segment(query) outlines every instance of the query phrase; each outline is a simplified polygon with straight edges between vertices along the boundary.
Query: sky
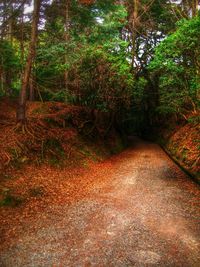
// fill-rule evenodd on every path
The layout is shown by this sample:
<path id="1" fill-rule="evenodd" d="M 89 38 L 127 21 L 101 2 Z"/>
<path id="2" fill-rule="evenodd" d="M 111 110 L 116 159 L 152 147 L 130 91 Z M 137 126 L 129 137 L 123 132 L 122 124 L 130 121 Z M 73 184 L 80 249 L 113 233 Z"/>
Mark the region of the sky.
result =
<path id="1" fill-rule="evenodd" d="M 25 11 L 25 14 L 31 13 L 33 10 L 33 4 L 29 5 L 31 6 L 26 5 L 25 8 L 24 13 Z"/>

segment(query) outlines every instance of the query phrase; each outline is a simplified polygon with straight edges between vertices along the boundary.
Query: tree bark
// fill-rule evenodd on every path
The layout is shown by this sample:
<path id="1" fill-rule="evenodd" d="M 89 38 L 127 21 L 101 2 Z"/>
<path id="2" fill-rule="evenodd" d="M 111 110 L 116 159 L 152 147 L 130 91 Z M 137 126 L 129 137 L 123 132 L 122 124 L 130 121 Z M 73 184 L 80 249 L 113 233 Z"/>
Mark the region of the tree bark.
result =
<path id="1" fill-rule="evenodd" d="M 30 101 L 34 101 L 35 99 L 35 95 L 34 82 L 34 78 L 32 74 L 29 80 L 29 99 Z"/>
<path id="2" fill-rule="evenodd" d="M 8 23 L 8 39 L 9 39 L 12 45 L 13 41 L 13 6 L 11 2 L 9 9 L 9 18 L 10 16 Z"/>
<path id="3" fill-rule="evenodd" d="M 9 71 L 7 71 L 5 75 L 5 79 L 6 89 L 6 93 L 5 91 L 7 97 L 8 95 L 10 97 L 12 94 L 12 82 L 11 75 Z"/>
<path id="4" fill-rule="evenodd" d="M 192 16 L 195 17 L 198 13 L 198 4 L 199 0 L 193 0 L 192 5 Z"/>
<path id="5" fill-rule="evenodd" d="M 21 26 L 20 27 L 20 41 L 21 57 L 21 65 L 23 65 L 24 61 L 24 4 L 22 7 L 20 22 Z"/>
<path id="6" fill-rule="evenodd" d="M 134 71 L 134 67 L 136 52 L 136 40 L 137 34 L 138 18 L 139 1 L 140 0 L 134 0 L 133 3 L 133 8 L 132 25 L 132 67 Z"/>
<path id="7" fill-rule="evenodd" d="M 17 122 L 23 124 L 26 122 L 26 109 L 27 93 L 27 89 L 29 82 L 30 75 L 32 66 L 32 63 L 35 56 L 36 45 L 38 29 L 39 17 L 40 8 L 41 4 L 41 0 L 34 0 L 34 6 L 33 17 L 32 26 L 31 39 L 29 47 L 29 53 L 27 58 L 26 65 L 24 71 L 22 80 L 22 84 L 19 98 L 19 102 L 17 110 L 16 119 L 17 117 Z"/>
<path id="8" fill-rule="evenodd" d="M 70 24 L 69 10 L 70 6 L 70 0 L 66 0 L 65 7 L 65 43 L 68 44 L 70 35 L 69 36 Z M 64 73 L 64 77 L 65 87 L 66 91 L 68 88 L 68 70 L 66 69 Z M 67 56 L 65 53 L 65 64 L 67 64 Z"/>

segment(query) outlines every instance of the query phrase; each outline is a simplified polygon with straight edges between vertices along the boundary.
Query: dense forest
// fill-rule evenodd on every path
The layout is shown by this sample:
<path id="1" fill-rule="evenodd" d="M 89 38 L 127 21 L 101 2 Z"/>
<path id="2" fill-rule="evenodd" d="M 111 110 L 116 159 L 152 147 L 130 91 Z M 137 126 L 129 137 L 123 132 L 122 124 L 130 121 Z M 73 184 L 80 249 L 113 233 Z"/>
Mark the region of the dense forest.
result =
<path id="1" fill-rule="evenodd" d="M 169 116 L 182 117 L 187 120 L 188 113 L 197 114 L 200 83 L 199 71 L 200 43 L 200 18 L 198 14 L 198 0 L 184 1 L 152 0 L 115 1 L 111 0 L 105 1 L 82 0 L 78 1 L 52 0 L 18 1 L 9 1 L 1 0 L 0 5 L 1 36 L 0 49 L 0 74 L 1 78 L 0 89 L 0 95 L 15 98 L 19 97 L 19 104 L 17 110 L 17 122 L 23 124 L 27 122 L 26 107 L 26 101 L 57 101 L 89 107 L 89 108 L 111 113 L 113 117 L 120 119 L 121 123 L 130 122 L 141 125 L 150 124 L 162 118 L 166 119 Z"/>
<path id="2" fill-rule="evenodd" d="M 199 194 L 200 170 L 200 0 L 0 0 L 0 266 L 9 267 L 57 266 L 76 267 L 150 267 L 195 267 L 200 266 L 200 229 L 199 225 L 200 211 Z"/>
<path id="3" fill-rule="evenodd" d="M 3 138 L 0 151 L 2 161 L 7 164 L 15 158 L 21 157 L 28 146 L 27 152 L 36 150 L 43 155 L 44 143 L 52 142 L 51 130 L 56 131 L 56 123 L 69 130 L 70 137 L 72 128 L 79 132 L 83 137 L 98 136 L 104 141 L 113 130 L 127 142 L 127 136 L 136 135 L 155 140 L 164 145 L 168 144 L 168 150 L 178 158 L 184 158 L 188 166 L 196 168 L 199 162 L 199 141 L 200 59 L 200 30 L 199 1 L 139 0 L 123 1 L 105 0 L 41 0 L 29 1 L 1 0 L 0 5 L 0 99 L 1 104 L 0 115 L 1 134 Z M 54 137 L 54 143 L 60 142 L 61 136 L 66 135 L 58 132 Z M 175 127 L 179 125 L 183 127 L 180 131 Z M 52 126 L 50 120 L 55 120 Z M 43 115 L 43 122 L 39 121 Z M 35 147 L 28 143 L 35 143 Z"/>

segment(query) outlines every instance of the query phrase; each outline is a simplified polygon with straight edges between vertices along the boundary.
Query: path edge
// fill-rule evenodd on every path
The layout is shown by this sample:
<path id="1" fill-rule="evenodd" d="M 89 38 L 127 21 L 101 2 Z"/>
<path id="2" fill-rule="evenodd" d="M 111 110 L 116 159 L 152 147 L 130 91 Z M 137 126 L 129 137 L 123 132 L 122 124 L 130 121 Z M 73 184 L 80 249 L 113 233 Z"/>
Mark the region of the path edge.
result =
<path id="1" fill-rule="evenodd" d="M 160 144 L 159 144 L 162 149 L 173 162 L 185 173 L 191 178 L 191 180 L 200 186 L 200 179 L 194 174 L 182 165 L 170 152 L 166 147 Z"/>

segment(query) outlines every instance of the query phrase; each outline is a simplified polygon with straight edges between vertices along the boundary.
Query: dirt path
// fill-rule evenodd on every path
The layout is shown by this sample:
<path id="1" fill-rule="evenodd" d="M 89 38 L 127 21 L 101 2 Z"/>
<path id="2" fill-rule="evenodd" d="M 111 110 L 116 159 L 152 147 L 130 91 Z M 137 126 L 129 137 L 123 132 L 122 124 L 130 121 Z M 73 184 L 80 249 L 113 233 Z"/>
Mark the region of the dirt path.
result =
<path id="1" fill-rule="evenodd" d="M 63 201 L 62 205 L 51 205 L 45 208 L 41 214 L 37 214 L 33 223 L 21 222 L 17 229 L 17 235 L 15 239 L 10 241 L 9 246 L 0 250 L 0 266 L 11 267 L 39 267 L 46 266 L 63 267 L 74 266 L 78 267 L 87 266 L 106 266 L 121 267 L 129 266 L 196 267 L 200 267 L 200 208 L 199 187 L 188 178 L 166 155 L 157 145 L 140 141 L 131 148 L 101 164 L 98 174 L 93 179 L 93 173 L 86 174 L 83 181 L 78 181 L 84 192 L 72 202 Z M 88 184 L 86 190 L 83 183 Z"/>

